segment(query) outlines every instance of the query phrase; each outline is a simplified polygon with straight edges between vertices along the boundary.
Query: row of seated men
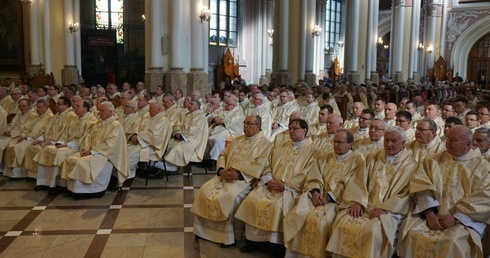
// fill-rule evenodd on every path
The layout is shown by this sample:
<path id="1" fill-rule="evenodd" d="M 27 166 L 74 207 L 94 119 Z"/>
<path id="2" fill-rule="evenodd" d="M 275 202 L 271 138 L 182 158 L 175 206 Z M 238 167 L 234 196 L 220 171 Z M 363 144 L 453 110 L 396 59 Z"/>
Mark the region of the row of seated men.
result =
<path id="1" fill-rule="evenodd" d="M 226 248 L 245 235 L 247 245 L 241 248 L 242 253 L 257 250 L 260 242 L 271 242 L 273 249 L 272 257 L 391 257 L 395 255 L 402 257 L 482 257 L 489 245 L 481 242 L 490 221 L 490 164 L 482 155 L 481 146 L 488 151 L 490 132 L 487 128 L 478 129 L 474 134 L 455 117 L 448 117 L 444 143 L 433 149 L 422 143 L 427 138 L 438 139 L 437 126 L 432 120 L 426 118 L 419 121 L 416 128 L 416 139 L 408 145 L 405 128 L 386 125 L 383 120 L 371 118 L 373 111 L 365 110 L 360 120 L 371 120 L 369 138 L 372 142 L 382 139 L 375 150 L 363 149 L 351 130 L 342 129 L 342 118 L 335 114 L 327 116 L 327 131 L 309 137 L 309 127 L 301 113 L 293 113 L 288 124 L 288 132 L 281 135 L 287 139 L 271 141 L 263 134 L 261 116 L 248 115 L 243 124 L 244 135 L 235 138 L 219 156 L 217 164 L 217 175 L 201 187 L 191 210 L 195 214 L 194 231 L 196 236 L 215 242 Z M 397 123 L 410 123 L 410 112 L 398 112 Z"/>
<path id="2" fill-rule="evenodd" d="M 187 113 L 180 110 L 176 115 L 171 113 L 170 106 L 165 111 L 161 102 L 152 102 L 149 94 L 140 94 L 136 103 L 127 98 L 127 93 L 122 93 L 122 106 L 116 108 L 108 101 L 99 101 L 105 97 L 99 97 L 93 108 L 90 98 L 83 99 L 78 96 L 69 97 L 62 96 L 57 99 L 56 114 L 51 113 L 48 101 L 41 99 L 36 102 L 34 110 L 27 99 L 21 99 L 17 102 L 20 111 L 2 133 L 0 140 L 0 163 L 4 175 L 13 178 L 35 178 L 37 182 L 36 190 L 49 190 L 54 194 L 68 190 L 67 196 L 73 196 L 78 199 L 83 198 L 99 197 L 103 195 L 108 185 L 112 169 L 120 185 L 126 180 L 134 177 L 137 164 L 141 162 L 157 161 L 162 160 L 164 156 L 168 163 L 168 171 L 173 166 L 185 166 L 189 161 L 201 161 L 207 140 L 208 128 L 205 117 L 200 107 L 200 101 L 191 99 L 187 105 Z M 107 135 L 102 133 L 109 124 L 118 128 L 107 129 Z M 80 158 L 88 159 L 88 163 L 74 162 Z M 75 181 L 81 182 L 83 187 L 72 186 Z M 107 176 L 99 184 L 98 180 L 102 175 Z M 5 112 L 0 112 L 0 117 L 5 118 Z"/>

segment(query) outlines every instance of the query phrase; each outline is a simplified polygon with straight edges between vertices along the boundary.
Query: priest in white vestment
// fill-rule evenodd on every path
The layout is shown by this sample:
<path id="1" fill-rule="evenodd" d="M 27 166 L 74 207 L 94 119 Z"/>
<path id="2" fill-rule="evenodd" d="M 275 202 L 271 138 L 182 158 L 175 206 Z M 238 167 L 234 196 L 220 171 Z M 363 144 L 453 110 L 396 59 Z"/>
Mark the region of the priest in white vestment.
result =
<path id="1" fill-rule="evenodd" d="M 220 243 L 225 247 L 233 244 L 242 237 L 244 229 L 244 223 L 234 218 L 235 213 L 242 201 L 252 189 L 252 184 L 256 182 L 261 176 L 264 168 L 267 164 L 271 149 L 271 143 L 263 134 L 261 130 L 261 120 L 259 116 L 251 115 L 245 119 L 242 126 L 245 134 L 234 138 L 228 147 L 219 155 L 217 165 L 217 176 L 202 185 L 192 207 L 191 211 L 195 214 L 194 227 L 194 234 L 202 238 L 215 242 Z"/>
<path id="2" fill-rule="evenodd" d="M 317 148 L 307 136 L 308 125 L 305 120 L 293 120 L 289 125 L 290 136 L 291 140 L 276 148 L 272 152 L 270 157 L 269 166 L 265 168 L 257 188 L 252 191 L 244 200 L 237 211 L 235 217 L 246 223 L 246 239 L 251 242 L 246 246 L 241 248 L 241 252 L 252 252 L 256 247 L 256 242 L 269 242 L 274 243 L 274 252 L 276 256 L 284 255 L 283 221 L 284 217 L 296 203 L 304 188 L 304 184 L 307 174 L 315 165 L 319 154 Z"/>
<path id="3" fill-rule="evenodd" d="M 113 114 L 114 108 L 113 104 L 109 102 L 103 102 L 99 107 L 100 120 L 94 125 L 81 141 L 80 151 L 66 158 L 62 168 L 62 178 L 67 180 L 67 186 L 70 193 L 66 196 L 71 196 L 77 200 L 97 197 L 98 199 L 104 195 L 109 183 L 114 167 L 117 178 L 120 187 L 129 175 L 129 163 L 127 157 L 127 150 L 124 132 L 124 129 Z"/>
<path id="4" fill-rule="evenodd" d="M 480 150 L 472 149 L 471 132 L 467 127 L 459 125 L 450 129 L 447 135 L 446 150 L 425 159 L 410 183 L 410 192 L 415 199 L 415 206 L 412 213 L 402 226 L 398 253 L 400 257 L 418 257 L 430 255 L 432 257 L 483 257 L 488 248 L 488 243 L 482 246 L 482 239 L 490 222 L 490 177 L 489 173 L 490 163 L 481 156 Z"/>
<path id="5" fill-rule="evenodd" d="M 355 174 L 348 183 L 343 195 L 343 203 L 339 206 L 342 211 L 338 213 L 333 225 L 333 230 L 327 245 L 327 251 L 332 253 L 332 257 L 391 257 L 395 252 L 395 247 L 399 225 L 408 213 L 413 203 L 409 196 L 409 183 L 415 172 L 418 165 L 404 148 L 405 138 L 404 130 L 398 127 L 387 127 L 384 134 L 384 149 L 372 154 L 367 155 L 365 173 Z"/>
<path id="6" fill-rule="evenodd" d="M 309 172 L 307 178 L 304 191 L 299 199 L 298 203 L 286 216 L 284 220 L 284 236 L 287 249 L 286 257 L 315 257 L 319 258 L 327 256 L 326 247 L 331 231 L 333 222 L 338 211 L 338 206 L 343 200 L 343 194 L 345 186 L 352 176 L 357 173 L 361 173 L 365 168 L 363 159 L 361 154 L 351 150 L 354 137 L 350 131 L 342 129 L 335 134 L 334 141 L 334 152 L 320 157 L 317 163 L 318 168 Z"/>

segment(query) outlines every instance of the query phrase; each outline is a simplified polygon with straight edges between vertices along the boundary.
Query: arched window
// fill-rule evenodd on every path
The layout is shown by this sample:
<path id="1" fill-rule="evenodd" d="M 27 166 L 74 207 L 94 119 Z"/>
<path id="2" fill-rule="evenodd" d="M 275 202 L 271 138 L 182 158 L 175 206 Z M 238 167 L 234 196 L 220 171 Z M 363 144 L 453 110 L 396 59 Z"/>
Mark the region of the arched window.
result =
<path id="1" fill-rule="evenodd" d="M 237 28 L 238 0 L 210 0 L 210 9 L 212 14 L 209 27 L 209 44 L 212 45 L 223 46 L 236 47 L 237 43 Z"/>
<path id="2" fill-rule="evenodd" d="M 123 0 L 95 0 L 96 18 L 96 29 L 116 29 L 116 41 L 119 45 L 124 43 L 123 22 Z"/>
<path id="3" fill-rule="evenodd" d="M 325 46 L 328 52 L 331 54 L 339 53 L 339 46 L 337 43 L 340 39 L 341 28 L 342 8 L 342 0 L 330 0 L 326 2 L 326 17 L 325 40 Z"/>

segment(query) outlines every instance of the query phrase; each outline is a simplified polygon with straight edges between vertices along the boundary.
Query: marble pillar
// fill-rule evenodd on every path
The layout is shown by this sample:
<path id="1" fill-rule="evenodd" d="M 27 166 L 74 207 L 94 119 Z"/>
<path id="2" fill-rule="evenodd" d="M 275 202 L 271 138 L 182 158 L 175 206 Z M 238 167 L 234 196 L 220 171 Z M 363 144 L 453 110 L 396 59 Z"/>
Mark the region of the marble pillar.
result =
<path id="1" fill-rule="evenodd" d="M 345 32 L 349 34 L 349 41 L 346 42 L 347 51 L 349 52 L 348 59 L 348 66 L 346 70 L 348 71 L 347 76 L 347 82 L 358 82 L 360 77 L 358 70 L 358 58 L 359 36 L 359 29 L 360 25 L 359 22 L 360 4 L 360 0 L 352 0 L 348 2 L 348 11 L 351 22 L 351 27 L 346 29 L 349 30 Z"/>
<path id="2" fill-rule="evenodd" d="M 211 89 L 207 83 L 208 79 L 208 75 L 204 71 L 204 69 L 200 68 L 191 68 L 189 73 L 187 75 L 187 92 L 191 92 L 195 90 L 199 90 L 201 93 L 203 95 L 207 93 L 211 93 Z"/>
<path id="3" fill-rule="evenodd" d="M 177 89 L 179 88 L 183 91 L 185 96 L 191 92 L 191 91 L 187 89 L 187 74 L 183 71 L 183 67 L 171 67 L 169 71 L 164 75 L 164 79 L 165 91 L 173 92 Z"/>
<path id="4" fill-rule="evenodd" d="M 163 81 L 164 73 L 162 67 L 149 67 L 148 71 L 145 75 L 145 87 L 153 92 L 154 92 L 157 86 L 159 85 L 163 85 Z"/>
<path id="5" fill-rule="evenodd" d="M 77 84 L 79 83 L 79 73 L 77 67 L 74 65 L 65 65 L 61 72 L 62 80 L 62 85 Z"/>

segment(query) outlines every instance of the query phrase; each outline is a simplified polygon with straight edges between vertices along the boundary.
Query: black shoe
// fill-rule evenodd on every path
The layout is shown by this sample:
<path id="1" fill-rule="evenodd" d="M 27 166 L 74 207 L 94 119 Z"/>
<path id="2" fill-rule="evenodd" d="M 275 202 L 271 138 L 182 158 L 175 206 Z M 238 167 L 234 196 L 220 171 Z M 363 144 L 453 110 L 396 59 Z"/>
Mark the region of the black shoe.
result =
<path id="1" fill-rule="evenodd" d="M 32 178 L 28 177 L 26 179 L 27 182 L 36 182 L 36 178 Z"/>
<path id="2" fill-rule="evenodd" d="M 284 245 L 274 244 L 273 245 L 273 252 L 270 257 L 273 258 L 281 258 L 285 257 L 285 252 L 286 250 Z"/>
<path id="3" fill-rule="evenodd" d="M 34 191 L 47 191 L 51 189 L 49 186 L 41 185 L 37 185 L 34 187 Z"/>
<path id="4" fill-rule="evenodd" d="M 164 175 L 164 171 L 159 169 L 155 167 L 151 167 L 148 172 L 147 178 L 150 179 L 162 179 Z"/>
<path id="5" fill-rule="evenodd" d="M 17 181 L 24 180 L 27 178 L 19 178 L 9 177 L 9 181 Z"/>
<path id="6" fill-rule="evenodd" d="M 63 197 L 68 198 L 73 197 L 73 193 L 70 191 L 68 191 L 64 193 L 63 196 Z"/>
<path id="7" fill-rule="evenodd" d="M 229 248 L 235 245 L 235 243 L 227 245 L 222 243 L 220 245 L 221 248 Z"/>
<path id="8" fill-rule="evenodd" d="M 250 253 L 256 251 L 258 248 L 258 246 L 256 242 L 254 242 L 246 240 L 246 245 L 240 248 L 240 252 L 245 253 Z"/>
<path id="9" fill-rule="evenodd" d="M 63 194 L 67 192 L 68 191 L 66 187 L 62 187 L 58 186 L 54 188 L 51 188 L 50 192 L 49 190 L 49 195 L 54 195 Z"/>
<path id="10" fill-rule="evenodd" d="M 73 193 L 74 200 L 79 200 L 95 198 L 101 198 L 105 193 L 105 191 L 101 191 L 103 192 L 91 193 Z"/>

